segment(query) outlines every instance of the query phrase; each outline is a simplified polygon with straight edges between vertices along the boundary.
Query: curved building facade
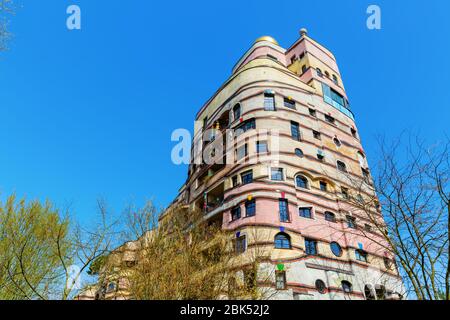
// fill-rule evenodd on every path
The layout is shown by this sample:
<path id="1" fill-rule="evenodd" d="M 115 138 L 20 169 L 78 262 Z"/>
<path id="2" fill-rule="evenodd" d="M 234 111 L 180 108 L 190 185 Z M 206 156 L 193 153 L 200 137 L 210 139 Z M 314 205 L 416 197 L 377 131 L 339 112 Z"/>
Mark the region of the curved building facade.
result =
<path id="1" fill-rule="evenodd" d="M 263 268 L 272 272 L 269 280 L 260 284 L 272 290 L 271 299 L 401 299 L 402 283 L 392 258 L 383 248 L 382 239 L 372 227 L 370 220 L 350 199 L 372 197 L 370 173 L 356 125 L 335 57 L 331 52 L 308 36 L 302 29 L 300 38 L 288 49 L 283 48 L 271 37 L 260 37 L 236 64 L 230 77 L 198 112 L 194 132 L 192 155 L 187 181 L 181 189 L 176 201 L 204 211 L 206 219 L 212 223 L 220 223 L 224 229 L 232 231 L 237 254 L 243 257 L 252 256 L 252 250 L 263 248 Z M 355 191 L 354 181 L 361 181 L 368 186 Z M 374 214 L 382 219 L 380 210 L 374 206 Z"/>

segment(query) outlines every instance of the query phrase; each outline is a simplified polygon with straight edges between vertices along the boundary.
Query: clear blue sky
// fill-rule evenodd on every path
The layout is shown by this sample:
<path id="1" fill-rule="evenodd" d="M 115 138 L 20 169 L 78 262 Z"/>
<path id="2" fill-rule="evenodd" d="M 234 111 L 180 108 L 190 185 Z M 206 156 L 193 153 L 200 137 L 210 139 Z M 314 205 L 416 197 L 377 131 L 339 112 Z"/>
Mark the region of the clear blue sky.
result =
<path id="1" fill-rule="evenodd" d="M 374 1 L 382 8 L 382 31 L 371 31 L 366 28 L 366 8 L 373 2 L 364 0 L 330 1 L 164 1 L 132 0 L 128 1 L 84 0 L 22 0 L 23 6 L 12 19 L 12 30 L 15 34 L 9 53 L 0 53 L 0 191 L 3 197 L 12 192 L 30 198 L 51 199 L 58 205 L 70 204 L 78 217 L 86 222 L 94 215 L 96 197 L 104 197 L 116 212 L 132 199 L 140 205 L 145 199 L 154 198 L 159 205 L 168 205 L 186 178 L 186 167 L 172 165 L 170 157 L 172 131 L 177 128 L 192 128 L 195 113 L 230 74 L 232 66 L 258 36 L 268 34 L 276 38 L 286 48 L 296 40 L 300 27 L 307 27 L 310 35 L 335 53 L 369 159 L 375 156 L 377 134 L 396 135 L 405 128 L 414 128 L 421 131 L 427 139 L 436 140 L 449 132 L 450 106 L 450 2 L 445 0 L 415 1 Z M 82 9 L 82 31 L 68 31 L 65 24 L 67 7 L 77 3 Z"/>

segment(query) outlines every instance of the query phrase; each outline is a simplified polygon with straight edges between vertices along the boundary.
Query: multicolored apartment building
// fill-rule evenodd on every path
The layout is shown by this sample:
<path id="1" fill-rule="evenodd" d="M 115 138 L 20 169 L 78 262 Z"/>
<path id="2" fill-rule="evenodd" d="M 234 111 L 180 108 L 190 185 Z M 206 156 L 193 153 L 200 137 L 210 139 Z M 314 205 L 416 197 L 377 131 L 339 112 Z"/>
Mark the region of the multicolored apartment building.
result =
<path id="1" fill-rule="evenodd" d="M 270 297 L 277 299 L 402 299 L 403 286 L 393 259 L 381 244 L 383 240 L 366 215 L 351 199 L 374 198 L 370 172 L 355 120 L 335 57 L 328 49 L 309 37 L 306 30 L 302 29 L 298 40 L 286 50 L 276 40 L 268 36 L 258 38 L 235 65 L 229 78 L 197 113 L 188 177 L 174 203 L 203 211 L 206 220 L 232 232 L 236 255 L 249 256 L 255 247 L 264 248 L 265 256 L 264 269 L 273 271 L 273 276 L 264 285 L 273 291 Z M 372 213 L 382 219 L 381 210 L 374 204 Z M 361 188 L 355 189 L 354 181 L 361 181 Z"/>

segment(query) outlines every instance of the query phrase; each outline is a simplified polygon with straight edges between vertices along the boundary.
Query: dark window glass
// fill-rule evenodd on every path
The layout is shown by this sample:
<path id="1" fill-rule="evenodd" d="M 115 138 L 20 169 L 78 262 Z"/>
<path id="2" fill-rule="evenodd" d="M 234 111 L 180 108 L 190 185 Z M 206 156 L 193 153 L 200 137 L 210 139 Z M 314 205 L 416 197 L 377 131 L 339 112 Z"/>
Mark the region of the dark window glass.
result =
<path id="1" fill-rule="evenodd" d="M 236 104 L 233 109 L 234 120 L 238 120 L 240 118 L 241 112 L 241 108 L 240 104 Z"/>
<path id="2" fill-rule="evenodd" d="M 302 158 L 304 155 L 303 151 L 301 149 L 297 148 L 296 150 L 295 148 L 295 155 Z"/>
<path id="3" fill-rule="evenodd" d="M 314 117 L 316 117 L 316 110 L 310 108 L 309 110 L 309 114 Z"/>
<path id="4" fill-rule="evenodd" d="M 331 222 L 336 222 L 336 218 L 334 213 L 329 212 L 325 212 L 325 220 Z"/>
<path id="5" fill-rule="evenodd" d="M 307 255 L 317 255 L 317 241 L 309 239 L 305 239 L 305 250 Z"/>
<path id="6" fill-rule="evenodd" d="M 366 300 L 375 300 L 375 296 L 370 286 L 369 285 L 365 285 L 364 292 Z"/>
<path id="7" fill-rule="evenodd" d="M 246 236 L 244 235 L 235 239 L 235 253 L 238 254 L 244 253 L 246 250 Z"/>
<path id="8" fill-rule="evenodd" d="M 332 79 L 333 77 L 333 81 L 337 86 L 338 84 L 338 80 L 337 76 L 333 74 Z"/>
<path id="9" fill-rule="evenodd" d="M 313 137 L 316 139 L 321 140 L 321 133 L 317 131 L 313 130 Z"/>
<path id="10" fill-rule="evenodd" d="M 349 282 L 344 280 L 344 281 L 341 282 L 342 288 L 345 293 L 351 293 L 352 291 L 352 284 Z"/>
<path id="11" fill-rule="evenodd" d="M 331 250 L 334 255 L 338 257 L 342 256 L 342 249 L 340 245 L 336 242 L 332 242 L 330 245 Z"/>
<path id="12" fill-rule="evenodd" d="M 292 121 L 291 122 L 291 134 L 293 139 L 299 141 L 301 137 L 300 136 L 299 123 Z"/>
<path id="13" fill-rule="evenodd" d="M 308 68 L 306 67 L 308 66 L 304 65 L 302 67 L 302 74 L 306 72 Z"/>
<path id="14" fill-rule="evenodd" d="M 360 249 L 356 249 L 355 252 L 356 259 L 359 261 L 366 262 L 368 262 L 367 256 L 367 252 L 364 252 L 366 251 Z"/>
<path id="15" fill-rule="evenodd" d="M 311 219 L 312 217 L 312 208 L 306 207 L 302 208 L 299 208 L 299 216 L 306 218 L 307 218 Z"/>
<path id="16" fill-rule="evenodd" d="M 288 98 L 284 98 L 284 106 L 291 109 L 296 109 L 296 104 L 294 100 Z"/>
<path id="17" fill-rule="evenodd" d="M 253 182 L 253 175 L 252 171 L 248 171 L 241 174 L 242 183 L 243 185 L 248 184 Z"/>
<path id="18" fill-rule="evenodd" d="M 239 177 L 236 176 L 232 177 L 232 183 L 233 187 L 236 187 L 238 184 L 238 178 Z"/>
<path id="19" fill-rule="evenodd" d="M 308 189 L 308 181 L 305 177 L 301 176 L 297 176 L 296 179 L 296 183 L 297 187 L 305 189 Z"/>
<path id="20" fill-rule="evenodd" d="M 315 285 L 316 288 L 319 293 L 324 294 L 326 291 L 326 287 L 325 283 L 322 280 L 318 279 L 320 280 L 316 280 Z"/>
<path id="21" fill-rule="evenodd" d="M 246 212 L 246 216 L 248 217 L 255 216 L 256 212 L 256 204 L 255 200 L 247 200 L 245 204 Z"/>
<path id="22" fill-rule="evenodd" d="M 291 247 L 290 239 L 289 235 L 288 235 L 284 233 L 278 233 L 275 237 L 275 248 L 280 249 L 290 249 Z"/>
<path id="23" fill-rule="evenodd" d="M 279 209 L 280 221 L 283 222 L 289 222 L 288 202 L 287 200 L 288 199 L 279 199 Z"/>
<path id="24" fill-rule="evenodd" d="M 350 216 L 345 217 L 347 218 L 347 224 L 348 228 L 356 229 L 356 225 L 355 218 L 354 218 Z"/>
<path id="25" fill-rule="evenodd" d="M 351 128 L 351 133 L 354 138 L 357 138 L 357 133 L 355 129 Z"/>
<path id="26" fill-rule="evenodd" d="M 235 135 L 236 137 L 252 129 L 255 129 L 256 127 L 255 119 L 251 119 L 244 122 L 237 127 L 236 127 L 235 131 Z"/>
<path id="27" fill-rule="evenodd" d="M 337 163 L 337 167 L 339 171 L 343 172 L 347 172 L 347 168 L 345 163 L 341 161 L 338 160 Z"/>
<path id="28" fill-rule="evenodd" d="M 325 115 L 325 120 L 330 123 L 334 124 L 335 123 L 335 119 L 331 116 L 327 115 Z"/>
<path id="29" fill-rule="evenodd" d="M 335 137 L 333 140 L 335 144 L 337 147 L 341 147 L 342 143 L 341 142 L 338 138 Z"/>
<path id="30" fill-rule="evenodd" d="M 323 181 L 320 181 L 320 190 L 324 191 L 325 193 L 327 190 L 327 183 Z"/>
<path id="31" fill-rule="evenodd" d="M 231 213 L 232 221 L 234 221 L 240 218 L 241 216 L 241 210 L 240 206 L 238 206 L 231 209 Z"/>
<path id="32" fill-rule="evenodd" d="M 323 77 L 323 73 L 322 73 L 321 69 L 317 68 L 316 69 L 317 74 L 319 77 Z"/>
<path id="33" fill-rule="evenodd" d="M 283 173 L 283 169 L 281 168 L 271 168 L 271 180 L 276 181 L 282 181 L 284 180 Z"/>
<path id="34" fill-rule="evenodd" d="M 344 187 L 343 188 L 342 186 L 341 191 L 343 198 L 347 199 L 349 198 L 348 189 Z"/>

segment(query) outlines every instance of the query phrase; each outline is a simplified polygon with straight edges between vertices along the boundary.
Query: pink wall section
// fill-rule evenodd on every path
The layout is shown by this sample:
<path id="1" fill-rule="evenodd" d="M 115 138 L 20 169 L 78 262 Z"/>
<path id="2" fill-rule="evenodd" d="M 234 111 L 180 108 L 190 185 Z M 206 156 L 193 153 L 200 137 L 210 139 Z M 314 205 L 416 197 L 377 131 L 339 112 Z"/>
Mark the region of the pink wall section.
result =
<path id="1" fill-rule="evenodd" d="M 258 47 L 251 52 L 251 54 L 236 68 L 240 68 L 240 67 L 245 65 L 246 64 L 250 61 L 258 57 L 263 56 L 271 55 L 277 58 L 279 62 L 286 66 L 286 56 L 282 53 L 272 48 L 267 46 L 262 46 L 264 47 Z"/>

